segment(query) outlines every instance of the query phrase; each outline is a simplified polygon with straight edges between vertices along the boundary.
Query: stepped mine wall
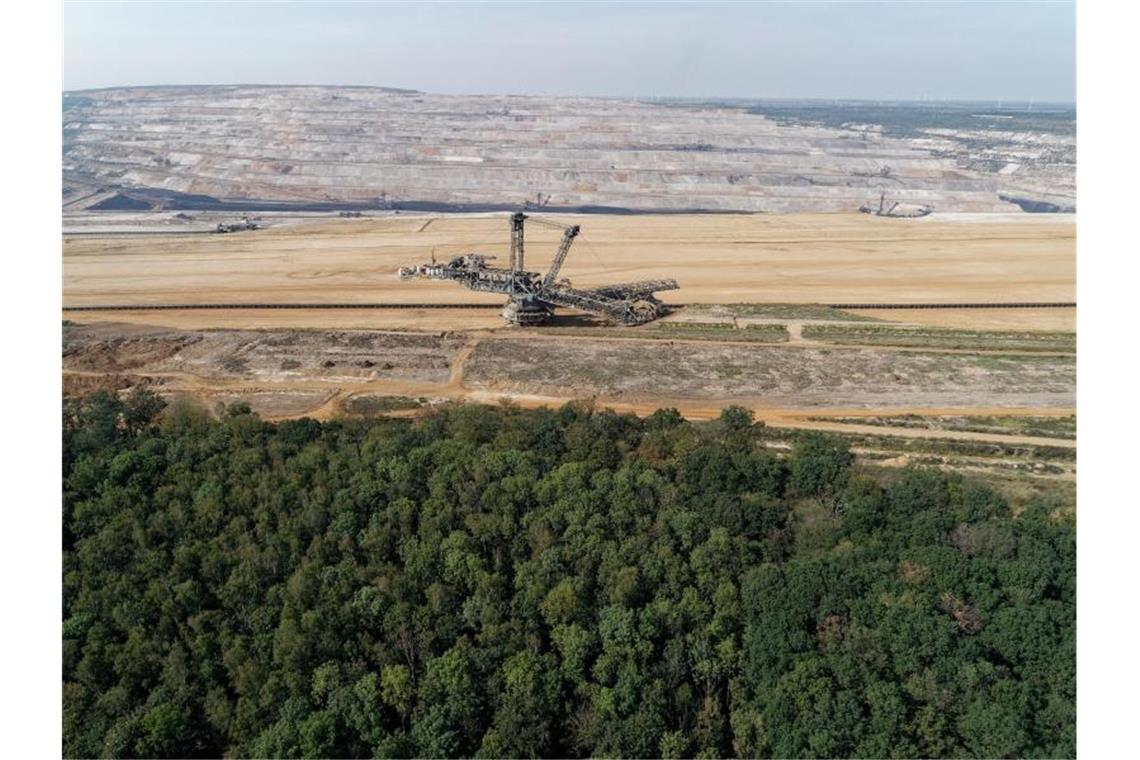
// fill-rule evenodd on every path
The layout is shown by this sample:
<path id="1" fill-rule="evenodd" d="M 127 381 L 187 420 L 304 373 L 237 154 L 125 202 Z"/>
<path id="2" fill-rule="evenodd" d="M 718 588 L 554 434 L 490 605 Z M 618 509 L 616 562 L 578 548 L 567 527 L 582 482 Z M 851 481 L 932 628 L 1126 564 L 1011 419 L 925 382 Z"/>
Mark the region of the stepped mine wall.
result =
<path id="1" fill-rule="evenodd" d="M 241 86 L 133 88 L 67 93 L 63 115 L 65 201 L 105 197 L 97 191 L 142 189 L 243 200 L 363 203 L 384 209 L 417 202 L 464 205 L 544 204 L 562 208 L 600 206 L 638 210 L 697 210 L 765 212 L 852 211 L 883 193 L 900 202 L 928 204 L 940 211 L 1017 211 L 1013 198 L 1060 207 L 1075 206 L 1073 138 L 1059 135 L 931 129 L 917 137 L 892 137 L 864 124 L 838 128 L 782 123 L 735 108 L 670 106 L 608 99 L 435 95 L 371 88 Z"/>

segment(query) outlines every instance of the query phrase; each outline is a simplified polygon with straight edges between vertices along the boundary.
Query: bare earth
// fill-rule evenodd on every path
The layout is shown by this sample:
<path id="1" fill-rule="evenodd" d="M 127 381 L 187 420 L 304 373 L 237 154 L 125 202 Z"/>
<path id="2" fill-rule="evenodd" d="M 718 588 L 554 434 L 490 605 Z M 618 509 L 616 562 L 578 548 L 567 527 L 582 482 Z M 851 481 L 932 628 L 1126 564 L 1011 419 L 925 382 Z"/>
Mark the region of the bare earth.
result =
<path id="1" fill-rule="evenodd" d="M 607 206 L 616 208 L 769 212 L 842 212 L 879 199 L 882 190 L 902 201 L 928 204 L 942 212 L 997 212 L 1018 210 L 1011 196 L 1071 207 L 1075 204 L 1075 136 L 1061 121 L 1045 126 L 1007 114 L 1016 131 L 993 129 L 986 119 L 962 129 L 929 113 L 912 113 L 921 132 L 905 135 L 883 125 L 789 123 L 779 116 L 762 116 L 743 103 L 698 106 L 606 98 L 431 94 L 356 87 L 239 86 L 115 88 L 65 93 L 63 144 L 64 208 L 77 211 L 115 200 L 117 187 L 157 189 L 226 198 L 389 205 L 416 201 L 468 205 L 521 205 L 525 198 L 562 207 Z"/>
<path id="2" fill-rule="evenodd" d="M 675 277 L 683 289 L 663 295 L 667 301 L 690 303 L 776 302 L 793 303 L 867 302 L 871 303 L 1075 301 L 1075 220 L 1071 217 L 994 216 L 985 222 L 886 219 L 856 214 L 806 214 L 796 215 L 557 216 L 558 223 L 581 223 L 583 231 L 562 272 L 580 285 L 659 277 Z M 64 305 L 257 302 L 496 303 L 499 298 L 436 282 L 397 280 L 398 266 L 475 251 L 505 256 L 508 236 L 504 215 L 465 215 L 437 218 L 416 216 L 334 221 L 227 235 L 88 237 L 64 239 Z M 556 246 L 560 231 L 531 224 L 527 230 L 528 266 L 544 270 Z"/>
<path id="3" fill-rule="evenodd" d="M 1031 308 L 1027 309 L 953 309 L 891 310 L 855 310 L 853 313 L 882 320 L 916 325 L 983 330 L 1015 330 L 1076 331 L 1076 308 Z"/>
<path id="4" fill-rule="evenodd" d="M 465 379 L 473 387 L 525 389 L 556 396 L 590 395 L 647 400 L 657 396 L 743 402 L 756 407 L 828 407 L 969 406 L 981 397 L 994 406 L 1070 407 L 1074 404 L 1075 364 L 1072 356 L 983 355 L 867 349 L 729 345 L 695 341 L 607 341 L 586 339 L 571 341 L 513 339 L 483 341 L 467 364 Z"/>
<path id="5" fill-rule="evenodd" d="M 803 339 L 803 326 L 833 318 L 827 313 L 769 310 L 774 316 L 715 317 L 719 310 L 681 309 L 670 320 L 786 324 L 790 341 L 779 343 L 638 338 L 640 328 L 605 337 L 503 328 L 497 309 L 409 308 L 390 309 L 217 310 L 68 312 L 63 341 L 64 388 L 71 393 L 146 385 L 168 396 L 187 395 L 209 403 L 243 401 L 268 419 L 339 416 L 354 398 L 394 396 L 549 407 L 584 397 L 615 410 L 643 414 L 670 405 L 692 419 L 712 419 L 728 404 L 744 404 L 773 426 L 1073 449 L 1075 442 L 1015 435 L 856 424 L 850 417 L 881 414 L 1074 415 L 1076 358 L 1071 354 L 841 346 Z M 584 226 L 563 273 L 583 285 L 656 277 L 675 277 L 683 287 L 664 299 L 687 304 L 1074 302 L 1075 226 L 1072 216 L 963 215 L 901 220 L 852 215 L 589 216 L 554 218 Z M 499 304 L 502 299 L 438 282 L 401 282 L 394 273 L 402 265 L 474 251 L 504 256 L 508 238 L 503 215 L 404 216 L 295 222 L 235 235 L 91 235 L 64 239 L 64 305 L 256 302 L 289 303 Z M 856 313 L 901 324 L 993 330 L 1073 330 L 1075 309 L 993 310 L 875 310 Z M 545 269 L 560 232 L 535 224 L 527 229 L 529 268 Z"/>
<path id="6" fill-rule="evenodd" d="M 505 326 L 498 309 L 394 309 L 364 310 L 322 309 L 278 310 L 274 309 L 145 311 L 66 312 L 64 317 L 86 323 L 126 323 L 189 330 L 218 328 L 247 329 L 348 329 L 414 331 L 455 331 L 477 329 L 495 329 Z"/>
<path id="7" fill-rule="evenodd" d="M 984 407 L 1022 415 L 1028 410 L 1073 411 L 1075 362 L 1071 355 L 985 354 L 891 349 L 713 343 L 697 340 L 613 340 L 543 336 L 542 332 L 396 333 L 320 330 L 221 330 L 183 331 L 127 325 L 97 324 L 68 327 L 64 333 L 63 360 L 65 378 L 88 389 L 99 375 L 119 389 L 132 380 L 169 393 L 186 392 L 208 397 L 247 394 L 267 417 L 289 417 L 315 413 L 332 398 L 367 393 L 485 401 L 509 400 L 535 406 L 588 397 L 611 407 L 644 412 L 669 404 L 696 418 L 714 417 L 728 403 L 745 404 L 763 415 L 779 417 L 853 414 L 860 410 L 955 409 L 961 411 Z"/>

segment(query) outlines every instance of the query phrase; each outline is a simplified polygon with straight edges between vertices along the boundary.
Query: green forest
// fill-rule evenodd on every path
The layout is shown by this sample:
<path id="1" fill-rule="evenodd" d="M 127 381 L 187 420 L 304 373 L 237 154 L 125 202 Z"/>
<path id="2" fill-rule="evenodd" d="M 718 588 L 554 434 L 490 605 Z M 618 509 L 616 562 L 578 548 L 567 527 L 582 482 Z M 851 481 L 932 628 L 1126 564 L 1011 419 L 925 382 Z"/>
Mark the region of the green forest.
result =
<path id="1" fill-rule="evenodd" d="M 843 439 L 811 432 L 776 450 L 747 410 L 729 407 L 714 423 L 689 423 L 671 409 L 641 419 L 573 403 L 553 411 L 452 404 L 411 419 L 265 422 L 240 403 L 214 413 L 139 391 L 121 397 L 100 393 L 63 404 L 63 749 L 66 756 L 438 757 L 1075 756 L 1075 526 L 1072 514 L 1043 497 L 1013 506 L 986 484 L 932 469 L 874 470 L 857 463 Z"/>

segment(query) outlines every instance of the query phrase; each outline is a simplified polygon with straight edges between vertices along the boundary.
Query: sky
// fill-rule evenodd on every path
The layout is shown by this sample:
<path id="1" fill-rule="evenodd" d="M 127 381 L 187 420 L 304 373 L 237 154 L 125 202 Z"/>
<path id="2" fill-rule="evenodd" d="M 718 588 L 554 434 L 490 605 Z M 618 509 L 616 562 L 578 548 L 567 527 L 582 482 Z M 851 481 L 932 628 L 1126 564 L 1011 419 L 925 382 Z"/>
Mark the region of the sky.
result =
<path id="1" fill-rule="evenodd" d="M 421 2 L 82 2 L 64 1 L 64 90 L 169 84 L 309 84 L 390 86 L 444 94 L 517 94 L 656 97 L 822 98 L 889 100 L 985 100 L 1075 102 L 1075 8 L 1072 2 L 698 2 Z"/>

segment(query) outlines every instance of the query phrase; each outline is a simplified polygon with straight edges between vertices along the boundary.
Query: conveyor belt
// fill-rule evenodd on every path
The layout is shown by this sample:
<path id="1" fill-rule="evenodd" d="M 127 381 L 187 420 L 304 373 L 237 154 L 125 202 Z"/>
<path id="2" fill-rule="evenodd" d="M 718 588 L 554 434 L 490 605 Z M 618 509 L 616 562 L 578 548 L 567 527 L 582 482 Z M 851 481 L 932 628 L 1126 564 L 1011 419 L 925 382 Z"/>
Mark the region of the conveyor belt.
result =
<path id="1" fill-rule="evenodd" d="M 107 305 L 63 306 L 63 311 L 152 311 L 175 310 L 244 310 L 267 309 L 318 310 L 331 309 L 352 309 L 365 310 L 388 309 L 501 309 L 503 304 L 484 303 L 319 303 L 211 303 L 207 304 L 129 304 Z"/>
<path id="2" fill-rule="evenodd" d="M 63 311 L 150 311 L 173 310 L 221 310 L 286 309 L 303 310 L 348 309 L 372 310 L 383 309 L 501 309 L 503 304 L 485 303 L 215 303 L 199 304 L 185 303 L 181 304 L 132 304 L 64 306 Z M 1076 302 L 998 302 L 994 303 L 846 303 L 822 304 L 830 308 L 848 310 L 937 309 L 1011 309 L 1076 308 Z M 687 304 L 666 304 L 670 308 L 684 308 Z M 698 307 L 704 304 L 691 304 Z"/>
<path id="3" fill-rule="evenodd" d="M 892 304 L 854 303 L 826 304 L 829 308 L 851 310 L 896 309 L 1027 309 L 1050 308 L 1075 308 L 1077 304 L 1072 302 L 1000 302 L 998 303 L 896 303 Z"/>

